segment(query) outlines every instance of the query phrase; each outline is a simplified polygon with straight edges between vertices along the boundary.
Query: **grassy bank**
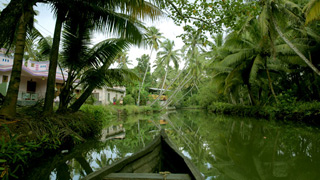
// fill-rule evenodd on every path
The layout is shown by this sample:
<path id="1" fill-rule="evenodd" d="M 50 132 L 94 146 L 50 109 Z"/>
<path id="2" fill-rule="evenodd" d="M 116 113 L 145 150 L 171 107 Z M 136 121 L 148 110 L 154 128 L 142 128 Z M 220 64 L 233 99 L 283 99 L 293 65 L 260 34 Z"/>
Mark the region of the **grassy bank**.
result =
<path id="1" fill-rule="evenodd" d="M 240 116 L 255 117 L 260 118 L 273 119 L 285 121 L 292 121 L 301 122 L 313 125 L 320 126 L 320 102 L 295 102 L 290 104 L 286 103 L 273 106 L 255 106 L 235 105 L 227 103 L 215 102 L 206 108 L 210 111 L 210 112 L 224 114 Z"/>

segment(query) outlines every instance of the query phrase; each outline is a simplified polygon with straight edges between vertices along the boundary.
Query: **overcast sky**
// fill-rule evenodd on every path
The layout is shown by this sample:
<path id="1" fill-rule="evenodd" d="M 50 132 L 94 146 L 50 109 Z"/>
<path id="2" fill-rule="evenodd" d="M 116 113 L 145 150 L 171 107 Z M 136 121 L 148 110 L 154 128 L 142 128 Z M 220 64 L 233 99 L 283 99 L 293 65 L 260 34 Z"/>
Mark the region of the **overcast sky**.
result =
<path id="1" fill-rule="evenodd" d="M 55 19 L 51 11 L 49 6 L 39 2 L 35 8 L 39 13 L 36 17 L 37 22 L 35 22 L 35 27 L 45 36 L 49 36 L 53 37 L 54 28 L 55 24 Z M 148 27 L 150 26 L 154 26 L 158 28 L 163 35 L 165 37 L 171 40 L 174 40 L 176 49 L 180 49 L 183 45 L 181 38 L 177 38 L 175 37 L 183 33 L 183 28 L 175 25 L 171 19 L 169 18 L 165 18 L 160 20 L 152 22 L 146 22 L 146 26 Z M 151 50 L 150 49 L 146 49 L 134 47 L 131 47 L 128 56 L 129 54 L 129 59 L 132 60 L 133 65 L 134 67 L 137 63 L 136 58 L 141 57 L 141 55 L 146 54 L 150 55 Z M 94 43 L 104 40 L 106 36 L 102 34 L 94 34 L 94 40 L 93 38 Z M 1 3 L 0 6 L 1 11 L 4 7 L 3 3 L 8 4 L 9 0 L 0 0 Z M 156 53 L 153 53 L 151 59 L 152 63 L 156 57 Z"/>

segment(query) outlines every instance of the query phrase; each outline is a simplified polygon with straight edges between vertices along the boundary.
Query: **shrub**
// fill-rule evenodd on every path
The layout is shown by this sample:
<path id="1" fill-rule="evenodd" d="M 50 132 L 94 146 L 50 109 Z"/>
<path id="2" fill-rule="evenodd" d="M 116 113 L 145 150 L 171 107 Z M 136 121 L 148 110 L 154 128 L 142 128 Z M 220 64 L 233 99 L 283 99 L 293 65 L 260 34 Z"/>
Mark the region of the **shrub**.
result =
<path id="1" fill-rule="evenodd" d="M 123 101 L 124 105 L 134 105 L 135 103 L 135 101 L 133 97 L 129 94 L 127 95 L 123 98 Z"/>
<path id="2" fill-rule="evenodd" d="M 32 141 L 22 142 L 24 143 L 18 142 L 18 136 L 11 133 L 9 129 L 5 125 L 5 128 L 9 135 L 9 140 L 5 140 L 4 135 L 0 140 L 0 170 L 0 174 L 3 179 L 9 179 L 9 177 L 18 178 L 16 174 L 17 172 L 22 170 L 23 172 L 23 167 L 27 162 L 31 155 L 31 151 L 36 149 L 40 147 L 36 142 Z"/>

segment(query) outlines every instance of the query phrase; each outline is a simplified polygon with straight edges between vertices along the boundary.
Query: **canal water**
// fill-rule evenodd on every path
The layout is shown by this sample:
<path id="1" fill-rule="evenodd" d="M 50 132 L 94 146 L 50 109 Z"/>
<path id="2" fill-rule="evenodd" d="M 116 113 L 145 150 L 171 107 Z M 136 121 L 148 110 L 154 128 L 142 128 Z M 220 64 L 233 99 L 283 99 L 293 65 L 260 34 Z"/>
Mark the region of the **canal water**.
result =
<path id="1" fill-rule="evenodd" d="M 26 179 L 39 180 L 57 180 L 80 179 L 90 173 L 138 151 L 154 138 L 159 132 L 159 128 L 164 128 L 171 139 L 182 153 L 189 158 L 199 169 L 206 179 L 235 180 L 283 179 L 294 180 L 320 180 L 320 133 L 319 129 L 302 125 L 257 119 L 238 117 L 217 115 L 198 110 L 185 110 L 150 116 L 131 116 L 124 119 L 116 119 L 111 121 L 102 132 L 102 136 L 96 140 L 92 140 L 76 146 L 73 150 L 50 157 L 43 158 L 28 174 Z"/>

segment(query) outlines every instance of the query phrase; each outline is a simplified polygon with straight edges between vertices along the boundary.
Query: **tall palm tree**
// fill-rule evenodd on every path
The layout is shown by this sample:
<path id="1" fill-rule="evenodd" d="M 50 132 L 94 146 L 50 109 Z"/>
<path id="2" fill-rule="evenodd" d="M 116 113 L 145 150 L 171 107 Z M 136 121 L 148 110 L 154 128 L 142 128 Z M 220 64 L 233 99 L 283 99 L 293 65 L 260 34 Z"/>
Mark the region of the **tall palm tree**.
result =
<path id="1" fill-rule="evenodd" d="M 169 105 L 178 92 L 182 91 L 181 90 L 185 85 L 186 87 L 190 86 L 192 91 L 193 87 L 197 87 L 197 84 L 204 71 L 203 67 L 204 69 L 203 63 L 205 59 L 205 55 L 201 52 L 205 51 L 202 48 L 203 44 L 199 37 L 199 33 L 196 34 L 190 37 L 193 37 L 186 40 L 185 39 L 185 44 L 181 50 L 184 54 L 184 58 L 182 58 L 186 60 L 185 68 L 187 65 L 186 71 L 187 71 L 186 75 L 183 79 L 178 85 L 176 89 L 167 100 L 165 106 L 165 107 Z M 184 67 L 183 70 L 178 74 L 179 76 L 185 69 Z M 184 95 L 187 95 L 190 91 Z"/>
<path id="2" fill-rule="evenodd" d="M 139 31 L 138 27 L 140 26 L 139 23 L 135 23 L 131 28 L 131 32 L 136 34 L 135 39 L 115 39 L 106 40 L 99 43 L 92 48 L 89 48 L 91 41 L 91 34 L 94 29 L 94 25 L 92 21 L 90 21 L 91 17 L 91 14 L 82 13 L 82 15 L 72 19 L 66 21 L 65 27 L 65 31 L 63 35 L 64 41 L 64 48 L 62 61 L 62 65 L 68 69 L 68 79 L 64 84 L 60 94 L 60 102 L 58 111 L 62 112 L 66 111 L 69 103 L 72 98 L 72 93 L 76 86 L 74 86 L 76 80 L 86 76 L 87 73 L 96 71 L 98 73 L 104 73 L 103 71 L 108 68 L 101 68 L 104 67 L 109 67 L 111 62 L 112 64 L 116 58 L 115 56 L 127 49 L 130 43 L 137 43 L 142 39 L 142 35 Z M 90 92 L 88 88 L 88 94 L 92 92 L 93 88 Z M 77 84 L 81 84 L 86 82 L 81 82 Z M 95 88 L 95 86 L 91 86 L 91 87 Z"/>
<path id="3" fill-rule="evenodd" d="M 128 53 L 129 52 L 125 51 L 120 53 L 116 56 L 116 59 L 115 57 L 117 64 L 118 62 L 118 68 L 124 68 L 128 69 L 128 65 L 132 65 L 131 60 L 129 60 Z"/>
<path id="4" fill-rule="evenodd" d="M 153 49 L 157 51 L 159 49 L 159 45 L 161 42 L 161 40 L 159 39 L 163 38 L 162 33 L 160 33 L 158 29 L 156 27 L 152 26 L 148 28 L 147 27 L 146 38 L 147 42 L 150 47 L 151 45 L 150 59 L 152 56 Z M 145 79 L 146 75 L 148 71 L 149 66 L 146 67 L 146 68 L 142 82 L 139 88 L 139 91 L 137 103 L 138 107 L 140 103 L 140 98 L 141 88 L 143 88 L 143 86 Z"/>
<path id="5" fill-rule="evenodd" d="M 55 27 L 54 39 L 51 52 L 50 59 L 49 73 L 48 80 L 46 96 L 44 108 L 44 114 L 50 114 L 53 110 L 54 89 L 55 83 L 55 74 L 57 65 L 58 53 L 62 24 L 68 15 L 71 11 L 75 11 L 79 13 L 89 12 L 93 15 L 91 19 L 94 23 L 95 30 L 101 30 L 105 32 L 113 33 L 122 37 L 126 37 L 128 39 L 134 39 L 134 35 L 137 33 L 132 32 L 132 27 L 133 23 L 132 19 L 136 19 L 138 18 L 142 19 L 149 18 L 153 20 L 158 17 L 162 14 L 160 10 L 148 2 L 146 2 L 143 0 L 139 1 L 131 0 L 109 1 L 97 0 L 84 1 L 82 4 L 77 1 L 69 0 L 71 1 L 54 1 L 52 4 L 56 14 L 57 14 L 56 29 Z M 156 3 L 160 3 L 162 1 L 155 1 Z"/>
<path id="6" fill-rule="evenodd" d="M 13 43 L 15 47 L 14 62 L 12 68 L 11 76 L 9 84 L 8 91 L 3 104 L 0 111 L 0 114 L 10 118 L 14 117 L 16 113 L 16 107 L 21 76 L 22 64 L 25 47 L 27 30 L 32 29 L 33 23 L 33 18 L 34 14 L 33 5 L 37 2 L 34 0 L 30 1 L 22 0 L 12 0 L 5 9 L 1 12 L 0 19 L 0 25 L 4 28 L 1 28 L 0 33 L 0 46 L 3 47 L 5 46 L 10 47 Z"/>
<path id="7" fill-rule="evenodd" d="M 180 57 L 179 50 L 174 50 L 174 41 L 169 41 L 171 40 L 167 39 L 161 44 L 162 51 L 159 51 L 157 54 L 157 58 L 156 62 L 158 67 L 164 67 L 165 71 L 165 76 L 164 76 L 161 88 L 159 95 L 155 101 L 150 104 L 151 107 L 155 102 L 159 100 L 160 96 L 164 93 L 163 89 L 164 87 L 169 69 L 170 63 L 173 62 L 175 70 L 178 70 L 179 64 L 178 64 L 180 60 L 179 57 Z"/>

